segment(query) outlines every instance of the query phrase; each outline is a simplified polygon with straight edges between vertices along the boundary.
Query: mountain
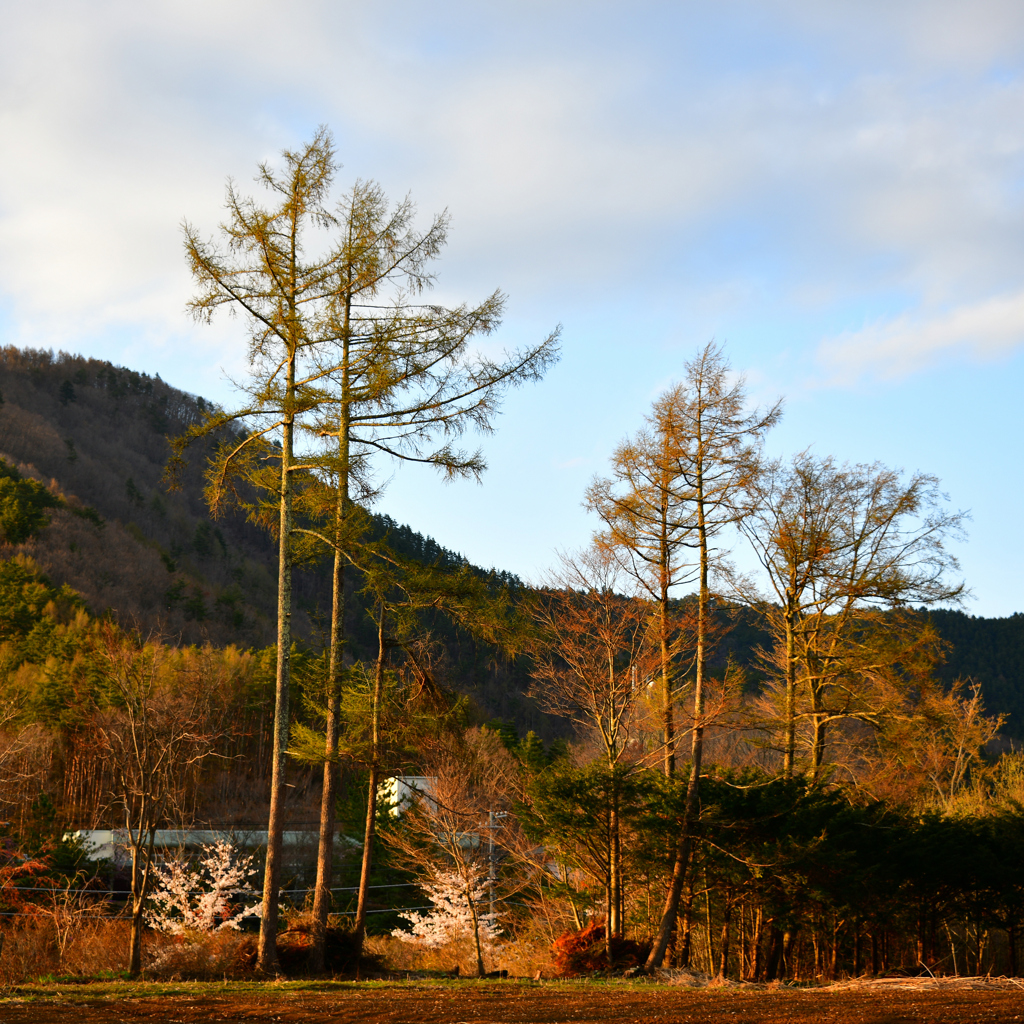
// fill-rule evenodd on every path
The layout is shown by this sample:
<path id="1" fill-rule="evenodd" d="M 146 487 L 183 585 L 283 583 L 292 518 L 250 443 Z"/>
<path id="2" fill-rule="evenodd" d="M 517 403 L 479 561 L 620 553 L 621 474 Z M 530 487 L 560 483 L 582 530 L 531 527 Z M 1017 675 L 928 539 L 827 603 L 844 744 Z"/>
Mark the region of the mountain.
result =
<path id="1" fill-rule="evenodd" d="M 212 520 L 202 494 L 208 450 L 196 447 L 171 489 L 164 473 L 171 451 L 168 440 L 200 421 L 210 404 L 155 377 L 68 353 L 0 348 L 0 455 L 18 475 L 41 482 L 64 504 L 48 512 L 50 523 L 32 539 L 0 545 L 0 558 L 28 555 L 57 586 L 68 585 L 81 595 L 92 614 L 111 614 L 123 624 L 184 644 L 210 643 L 257 649 L 275 642 L 277 546 L 270 536 L 234 511 Z M 445 650 L 446 683 L 473 698 L 483 718 L 499 717 L 550 739 L 565 729 L 525 697 L 528 678 L 524 664 L 509 664 L 498 652 L 448 623 L 439 623 Z M 315 648 L 322 643 L 330 613 L 330 583 L 326 561 L 296 570 L 294 632 L 299 641 Z M 450 565 L 466 561 L 461 556 L 385 516 L 373 516 L 373 532 L 387 535 L 400 554 Z M 349 604 L 350 651 L 356 656 L 371 655 L 374 638 L 355 594 Z M 512 575 L 498 574 L 502 582 L 521 585 Z"/>

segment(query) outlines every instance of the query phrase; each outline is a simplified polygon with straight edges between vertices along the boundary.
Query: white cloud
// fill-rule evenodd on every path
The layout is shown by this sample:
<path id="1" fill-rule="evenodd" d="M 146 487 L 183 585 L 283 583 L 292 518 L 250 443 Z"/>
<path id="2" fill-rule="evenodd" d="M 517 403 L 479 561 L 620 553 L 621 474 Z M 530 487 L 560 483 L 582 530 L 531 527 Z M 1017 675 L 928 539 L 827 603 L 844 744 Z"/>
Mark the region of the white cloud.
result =
<path id="1" fill-rule="evenodd" d="M 929 314 L 906 314 L 881 320 L 860 330 L 847 332 L 825 342 L 819 347 L 818 358 L 834 383 L 851 383 L 866 375 L 888 378 L 901 377 L 932 366 L 947 356 L 964 356 L 980 359 L 991 359 L 1008 353 L 1024 345 L 1024 290 Z"/>

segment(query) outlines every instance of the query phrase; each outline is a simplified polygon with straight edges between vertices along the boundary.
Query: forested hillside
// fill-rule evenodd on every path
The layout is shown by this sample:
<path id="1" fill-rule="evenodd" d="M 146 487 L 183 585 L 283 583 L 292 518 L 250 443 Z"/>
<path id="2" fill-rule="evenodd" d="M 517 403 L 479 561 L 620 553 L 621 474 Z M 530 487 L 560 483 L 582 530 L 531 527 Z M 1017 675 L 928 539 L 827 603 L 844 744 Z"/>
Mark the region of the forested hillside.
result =
<path id="1" fill-rule="evenodd" d="M 8 347 L 0 351 L 0 456 L 66 499 L 70 507 L 49 510 L 49 525 L 35 538 L 3 545 L 3 556 L 29 555 L 54 584 L 73 588 L 94 613 L 112 612 L 121 622 L 178 642 L 264 648 L 273 640 L 276 548 L 271 537 L 233 510 L 213 521 L 202 496 L 206 452 L 196 449 L 172 490 L 166 481 L 169 439 L 198 421 L 209 407 L 203 398 L 179 391 L 159 379 L 98 360 Z M 981 682 L 988 711 L 1009 715 L 1003 733 L 1024 739 L 1024 615 L 990 620 L 955 611 L 932 610 L 929 614 L 949 648 L 938 674 L 947 684 L 964 677 Z M 550 739 L 560 733 L 559 725 L 524 695 L 529 683 L 527 666 L 508 662 L 450 624 L 441 622 L 451 684 L 474 697 L 483 716 L 501 718 Z M 714 661 L 721 671 L 729 658 L 744 669 L 753 688 L 762 676 L 755 651 L 770 641 L 750 609 L 734 608 L 721 616 L 725 634 Z M 326 564 L 312 564 L 296 572 L 296 632 L 313 648 L 321 645 L 330 596 Z M 449 566 L 463 562 L 462 556 L 390 518 L 376 515 L 373 528 L 405 556 Z M 373 648 L 372 629 L 356 596 L 350 603 L 349 630 L 356 651 Z M 499 572 L 499 581 L 518 587 L 521 581 Z M 82 508 L 94 508 L 96 516 L 81 516 Z"/>
<path id="2" fill-rule="evenodd" d="M 949 645 L 946 661 L 938 670 L 939 677 L 949 685 L 957 679 L 973 679 L 981 684 L 987 709 L 992 713 L 1002 713 L 1008 716 L 1002 733 L 1017 742 L 1024 741 L 1024 614 L 1018 613 L 1002 618 L 975 617 L 960 611 L 948 610 L 934 610 L 929 614 L 941 636 Z"/>
<path id="3" fill-rule="evenodd" d="M 202 398 L 182 392 L 155 378 L 97 360 L 7 347 L 0 352 L 0 455 L 26 477 L 39 479 L 54 494 L 67 498 L 67 506 L 48 510 L 48 524 L 36 536 L 2 544 L 2 557 L 29 556 L 54 585 L 73 588 L 93 614 L 112 613 L 120 623 L 175 643 L 262 648 L 273 642 L 276 593 L 276 542 L 232 509 L 212 520 L 202 494 L 207 451 L 196 447 L 171 488 L 164 472 L 171 452 L 167 441 L 200 420 L 209 406 Z M 550 738 L 558 733 L 557 724 L 525 698 L 526 673 L 448 622 L 436 624 L 446 653 L 441 666 L 445 683 L 472 696 L 482 717 L 499 717 Z M 306 649 L 322 647 L 331 600 L 327 561 L 304 564 L 295 574 L 295 633 Z M 464 561 L 460 555 L 383 516 L 374 516 L 370 528 L 377 536 L 388 534 L 395 549 L 408 557 L 450 566 Z M 358 657 L 376 641 L 357 593 L 350 593 L 348 621 L 353 654 Z M 499 573 L 498 581 L 517 585 L 515 579 Z"/>

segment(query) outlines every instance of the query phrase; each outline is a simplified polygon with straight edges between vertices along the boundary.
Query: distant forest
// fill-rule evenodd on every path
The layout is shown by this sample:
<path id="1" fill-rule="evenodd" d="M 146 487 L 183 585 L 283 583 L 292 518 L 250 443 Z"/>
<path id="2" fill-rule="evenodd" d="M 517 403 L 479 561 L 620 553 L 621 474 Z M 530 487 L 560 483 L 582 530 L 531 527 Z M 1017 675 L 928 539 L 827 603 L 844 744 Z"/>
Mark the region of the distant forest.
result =
<path id="1" fill-rule="evenodd" d="M 65 498 L 69 507 L 50 510 L 48 527 L 22 543 L 4 542 L 0 557 L 29 555 L 55 585 L 72 587 L 95 614 L 113 614 L 121 624 L 180 643 L 264 648 L 273 642 L 276 589 L 275 540 L 236 511 L 212 520 L 203 497 L 206 452 L 197 448 L 172 489 L 165 476 L 171 438 L 200 420 L 212 406 L 204 398 L 177 390 L 159 378 L 85 357 L 9 347 L 0 350 L 0 457 Z M 1002 735 L 1014 744 L 1024 739 L 1024 614 L 989 619 L 954 610 L 926 611 L 949 649 L 936 674 L 947 684 L 968 678 L 981 684 L 987 712 L 1007 715 Z M 433 625 L 444 643 L 446 682 L 473 700 L 479 720 L 503 720 L 522 734 L 533 730 L 546 741 L 565 735 L 566 723 L 543 712 L 526 696 L 530 669 L 524 658 L 509 660 L 441 618 Z M 757 688 L 760 676 L 756 652 L 771 642 L 752 609 L 723 603 L 718 608 L 725 631 L 713 662 L 722 670 L 729 659 L 746 671 L 748 688 Z M 323 647 L 330 602 L 327 559 L 302 566 L 295 576 L 296 632 L 311 650 Z M 404 556 L 444 566 L 467 564 L 463 556 L 387 516 L 372 516 L 373 531 Z M 351 584 L 348 629 L 356 658 L 373 649 L 372 627 Z M 514 574 L 473 567 L 516 591 L 528 589 Z M 93 508 L 101 524 L 73 512 L 74 508 Z"/>

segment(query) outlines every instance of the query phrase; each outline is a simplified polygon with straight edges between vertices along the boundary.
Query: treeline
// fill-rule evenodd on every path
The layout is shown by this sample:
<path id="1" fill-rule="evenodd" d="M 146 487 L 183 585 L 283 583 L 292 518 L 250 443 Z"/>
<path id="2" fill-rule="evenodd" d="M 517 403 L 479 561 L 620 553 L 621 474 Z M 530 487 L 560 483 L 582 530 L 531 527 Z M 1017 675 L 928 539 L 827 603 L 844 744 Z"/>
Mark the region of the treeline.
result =
<path id="1" fill-rule="evenodd" d="M 701 788 L 699 820 L 678 919 L 664 965 L 737 980 L 822 982 L 867 974 L 1017 974 L 1020 968 L 1018 941 L 1024 917 L 1024 888 L 1017 869 L 1024 854 L 1024 759 L 1010 754 L 976 791 L 979 800 L 952 813 L 873 798 L 855 786 L 814 784 L 804 776 L 787 780 L 761 769 L 709 764 Z M 543 844 L 554 869 L 533 877 L 531 935 L 542 920 L 550 937 L 565 927 L 580 934 L 561 942 L 560 970 L 573 974 L 644 963 L 672 868 L 671 850 L 686 796 L 657 773 L 637 765 L 615 768 L 563 760 L 526 774 L 521 797 L 508 799 L 527 837 Z M 615 823 L 621 848 L 621 934 L 606 945 L 607 896 L 614 845 L 609 829 Z"/>

